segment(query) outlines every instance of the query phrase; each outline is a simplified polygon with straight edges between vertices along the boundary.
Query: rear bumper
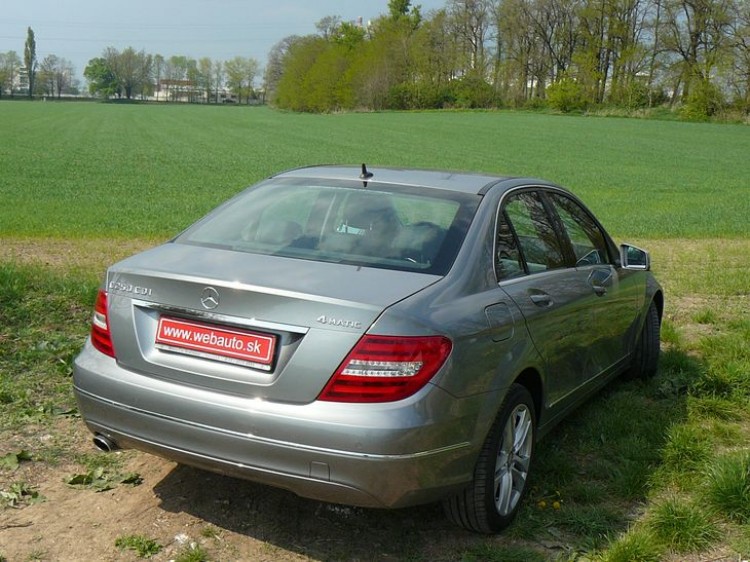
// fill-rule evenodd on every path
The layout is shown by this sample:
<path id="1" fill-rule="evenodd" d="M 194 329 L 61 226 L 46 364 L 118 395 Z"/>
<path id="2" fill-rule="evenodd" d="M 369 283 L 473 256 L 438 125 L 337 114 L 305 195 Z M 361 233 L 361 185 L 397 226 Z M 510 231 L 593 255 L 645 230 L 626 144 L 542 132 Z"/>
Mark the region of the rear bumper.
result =
<path id="1" fill-rule="evenodd" d="M 460 414 L 461 410 L 474 410 L 433 386 L 406 403 L 353 405 L 316 402 L 303 405 L 279 404 L 210 392 L 126 371 L 87 344 L 74 363 L 74 390 L 82 416 L 91 432 L 102 434 L 121 447 L 138 449 L 189 465 L 290 490 L 300 496 L 335 503 L 368 507 L 393 508 L 435 501 L 466 485 L 472 476 L 476 453 L 467 436 L 473 432 L 476 414 Z"/>

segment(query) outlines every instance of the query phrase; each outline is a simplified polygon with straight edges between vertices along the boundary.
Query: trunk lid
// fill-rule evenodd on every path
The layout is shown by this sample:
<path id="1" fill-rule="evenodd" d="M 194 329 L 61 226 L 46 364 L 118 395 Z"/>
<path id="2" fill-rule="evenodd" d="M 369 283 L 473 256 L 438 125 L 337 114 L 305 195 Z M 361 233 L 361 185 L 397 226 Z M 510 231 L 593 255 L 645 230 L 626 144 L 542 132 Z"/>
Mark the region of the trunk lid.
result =
<path id="1" fill-rule="evenodd" d="M 109 296 L 109 324 L 117 359 L 122 366 L 142 374 L 224 393 L 292 403 L 313 402 L 351 348 L 385 308 L 434 283 L 439 277 L 425 274 L 269 256 L 169 243 L 125 260 L 109 268 L 105 285 Z"/>

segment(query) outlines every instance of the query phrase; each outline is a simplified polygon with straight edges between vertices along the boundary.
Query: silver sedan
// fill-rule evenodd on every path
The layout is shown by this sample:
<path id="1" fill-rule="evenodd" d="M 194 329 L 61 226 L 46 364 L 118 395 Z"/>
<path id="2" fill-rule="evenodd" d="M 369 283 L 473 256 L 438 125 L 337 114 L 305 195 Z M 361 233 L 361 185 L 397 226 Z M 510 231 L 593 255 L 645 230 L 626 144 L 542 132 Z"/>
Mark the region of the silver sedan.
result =
<path id="1" fill-rule="evenodd" d="M 101 450 L 131 447 L 199 467 L 287 489 L 307 498 L 358 506 L 394 508 L 442 500 L 449 519 L 473 531 L 497 533 L 511 522 L 525 493 L 536 441 L 583 400 L 616 376 L 651 376 L 656 372 L 664 291 L 650 273 L 649 253 L 632 246 L 615 244 L 595 217 L 571 192 L 544 180 L 449 172 L 368 168 L 362 167 L 313 167 L 284 172 L 245 190 L 169 242 L 109 267 L 96 301 L 90 338 L 74 364 L 74 390 L 84 419 Z"/>

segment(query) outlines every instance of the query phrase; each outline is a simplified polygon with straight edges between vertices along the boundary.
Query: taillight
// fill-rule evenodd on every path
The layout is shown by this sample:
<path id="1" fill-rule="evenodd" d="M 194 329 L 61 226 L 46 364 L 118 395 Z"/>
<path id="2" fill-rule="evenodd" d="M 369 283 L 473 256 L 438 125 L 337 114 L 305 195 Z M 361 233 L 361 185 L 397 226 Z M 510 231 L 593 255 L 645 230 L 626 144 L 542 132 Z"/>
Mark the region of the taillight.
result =
<path id="1" fill-rule="evenodd" d="M 359 341 L 339 367 L 318 398 L 325 401 L 367 403 L 397 401 L 412 395 L 425 386 L 445 362 L 452 349 L 452 342 L 443 336 L 419 337 L 404 337 L 365 335 Z"/>
<path id="2" fill-rule="evenodd" d="M 107 306 L 107 295 L 105 291 L 100 289 L 96 299 L 92 321 L 91 336 L 91 340 L 94 347 L 101 352 L 111 357 L 115 357 L 115 355 L 109 328 Z"/>

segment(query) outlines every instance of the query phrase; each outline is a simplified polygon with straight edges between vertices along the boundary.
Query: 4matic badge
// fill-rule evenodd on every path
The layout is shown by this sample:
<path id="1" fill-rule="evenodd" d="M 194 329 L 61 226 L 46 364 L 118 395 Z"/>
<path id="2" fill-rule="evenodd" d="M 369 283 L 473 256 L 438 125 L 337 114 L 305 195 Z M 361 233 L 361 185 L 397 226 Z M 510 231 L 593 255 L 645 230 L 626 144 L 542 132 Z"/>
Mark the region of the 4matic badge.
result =
<path id="1" fill-rule="evenodd" d="M 321 315 L 315 320 L 319 323 L 327 325 L 357 329 L 363 328 L 361 322 L 347 320 L 330 317 L 331 316 Z"/>

